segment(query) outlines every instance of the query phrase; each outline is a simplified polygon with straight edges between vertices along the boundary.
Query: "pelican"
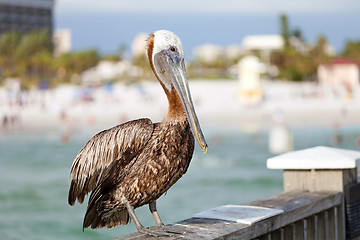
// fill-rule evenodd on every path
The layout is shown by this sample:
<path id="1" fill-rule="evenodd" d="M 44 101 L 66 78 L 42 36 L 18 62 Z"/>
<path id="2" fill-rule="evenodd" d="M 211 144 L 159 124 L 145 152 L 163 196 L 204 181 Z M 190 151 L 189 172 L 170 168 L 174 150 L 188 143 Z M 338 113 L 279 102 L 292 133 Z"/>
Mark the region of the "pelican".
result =
<path id="1" fill-rule="evenodd" d="M 169 105 L 167 114 L 161 122 L 155 123 L 146 118 L 130 121 L 101 132 L 92 137 L 79 152 L 72 165 L 70 173 L 70 187 L 68 197 L 68 203 L 73 206 L 76 201 L 83 203 L 85 195 L 91 192 L 83 223 L 83 228 L 111 228 L 121 225 L 126 225 L 131 218 L 139 232 L 156 236 L 169 235 L 169 228 L 164 225 L 158 213 L 156 206 L 156 200 L 163 194 L 186 173 L 192 157 L 196 138 L 205 154 L 208 148 L 204 137 L 193 105 L 186 74 L 182 45 L 178 36 L 169 31 L 160 30 L 150 34 L 147 42 L 146 51 L 152 69 L 167 97 Z M 134 208 L 148 204 L 156 224 L 160 228 L 150 229 L 143 227 L 135 214 Z"/>

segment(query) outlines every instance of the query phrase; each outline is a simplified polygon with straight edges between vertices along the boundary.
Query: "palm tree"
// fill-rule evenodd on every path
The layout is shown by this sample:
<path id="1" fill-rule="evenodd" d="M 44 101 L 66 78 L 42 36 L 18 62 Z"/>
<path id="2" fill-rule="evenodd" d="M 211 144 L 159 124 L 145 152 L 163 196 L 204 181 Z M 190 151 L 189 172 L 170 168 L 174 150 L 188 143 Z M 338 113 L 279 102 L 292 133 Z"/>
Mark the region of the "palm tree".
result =
<path id="1" fill-rule="evenodd" d="M 24 79 L 23 85 L 32 85 L 38 83 L 41 78 L 43 78 L 45 65 L 48 70 L 45 70 L 48 74 L 51 64 L 52 60 L 51 54 L 52 47 L 51 38 L 49 32 L 45 30 L 36 31 L 23 35 L 17 47 L 15 52 L 16 60 L 20 72 L 17 74 Z"/>
<path id="2" fill-rule="evenodd" d="M 21 35 L 17 32 L 9 32 L 2 34 L 0 38 L 0 70 L 1 74 L 0 78 L 4 78 L 14 76 L 16 73 L 16 65 L 15 52 L 21 38 Z"/>
<path id="3" fill-rule="evenodd" d="M 84 51 L 72 53 L 67 53 L 60 56 L 54 60 L 54 69 L 55 75 L 58 79 L 62 81 L 69 82 L 72 75 L 81 73 L 85 70 L 95 66 L 99 62 L 100 58 L 97 50 L 93 49 L 89 49 Z"/>
<path id="4" fill-rule="evenodd" d="M 360 41 L 347 41 L 345 44 L 344 50 L 342 51 L 342 55 L 360 64 Z"/>

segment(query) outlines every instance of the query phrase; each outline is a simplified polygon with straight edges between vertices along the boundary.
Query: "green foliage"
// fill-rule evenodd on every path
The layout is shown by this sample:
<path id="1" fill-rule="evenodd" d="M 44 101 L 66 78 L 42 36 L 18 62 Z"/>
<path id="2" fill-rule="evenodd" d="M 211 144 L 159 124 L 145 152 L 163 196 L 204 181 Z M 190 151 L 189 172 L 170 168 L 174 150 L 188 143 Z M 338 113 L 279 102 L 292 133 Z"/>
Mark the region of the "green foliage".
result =
<path id="1" fill-rule="evenodd" d="M 199 59 L 197 59 L 189 63 L 187 63 L 187 73 L 189 78 L 203 78 L 208 79 L 229 78 L 228 71 L 227 71 L 230 67 L 238 62 L 239 58 L 238 58 L 236 62 L 234 59 L 230 59 L 225 56 L 221 56 L 212 61 L 207 61 Z"/>
<path id="2" fill-rule="evenodd" d="M 48 31 L 42 30 L 40 31 L 32 32 L 23 35 L 17 32 L 10 32 L 2 34 L 0 38 L 0 72 L 1 74 L 0 81 L 8 77 L 17 77 L 23 80 L 22 85 L 26 87 L 36 84 L 42 79 L 51 75 L 52 47 L 51 37 Z"/>
<path id="3" fill-rule="evenodd" d="M 109 54 L 104 56 L 103 55 L 102 59 L 105 60 L 113 62 L 116 62 L 120 60 L 119 56 L 115 54 Z"/>
<path id="4" fill-rule="evenodd" d="M 277 66 L 280 70 L 279 77 L 281 79 L 286 79 L 295 81 L 299 81 L 303 80 L 310 74 L 308 57 L 303 55 L 299 53 L 293 48 L 290 47 L 285 50 L 273 52 L 271 55 L 271 63 Z"/>
<path id="5" fill-rule="evenodd" d="M 311 48 L 307 54 L 303 54 L 297 51 L 294 47 L 290 46 L 282 50 L 271 53 L 271 63 L 279 68 L 280 72 L 279 77 L 283 79 L 298 81 L 313 79 L 316 74 L 317 68 L 320 64 L 325 64 L 329 61 L 331 57 L 326 54 L 325 46 L 327 44 L 325 36 L 319 36 L 317 43 L 313 48 Z"/>
<path id="6" fill-rule="evenodd" d="M 345 44 L 345 46 L 342 52 L 342 55 L 360 64 L 360 41 L 347 41 Z"/>
<path id="7" fill-rule="evenodd" d="M 151 67 L 150 68 L 149 62 L 146 55 L 144 54 L 140 54 L 142 55 L 134 56 L 132 60 L 132 64 L 139 67 L 143 70 L 143 77 L 147 79 L 151 79 L 154 78 Z"/>
<path id="8" fill-rule="evenodd" d="M 283 49 L 279 51 L 272 52 L 270 56 L 271 65 L 272 64 L 277 66 L 279 70 L 279 78 L 289 80 L 295 81 L 299 81 L 313 79 L 316 75 L 317 67 L 321 64 L 325 64 L 329 61 L 331 57 L 327 55 L 326 50 L 327 44 L 327 40 L 325 36 L 321 35 L 318 38 L 316 44 L 313 48 L 308 47 L 307 51 L 303 52 L 300 51 L 290 44 L 290 37 L 295 38 L 299 40 L 299 42 L 305 45 L 303 36 L 301 30 L 297 29 L 290 31 L 288 26 L 287 19 L 286 15 L 281 15 L 280 18 L 281 22 L 280 26 L 285 45 Z M 290 35 L 289 33 L 293 33 Z"/>
<path id="9" fill-rule="evenodd" d="M 66 82 L 70 82 L 72 75 L 80 73 L 85 70 L 95 66 L 99 61 L 100 57 L 96 49 L 90 49 L 85 51 L 68 53 L 64 54 L 57 58 L 53 59 L 53 68 L 55 72 L 55 76 L 57 79 L 57 81 Z"/>
<path id="10" fill-rule="evenodd" d="M 20 58 L 26 57 L 30 56 L 39 52 L 46 52 L 44 51 L 51 53 L 52 51 L 52 47 L 51 36 L 49 32 L 45 30 L 43 30 L 39 31 L 31 32 L 22 36 L 19 42 L 19 43 L 16 47 L 16 55 Z"/>
<path id="11" fill-rule="evenodd" d="M 295 37 L 301 41 L 303 41 L 304 43 L 305 40 L 301 30 L 298 28 L 293 30 L 291 35 Z"/>
<path id="12" fill-rule="evenodd" d="M 286 49 L 289 45 L 289 41 L 290 33 L 288 23 L 287 16 L 285 14 L 281 14 L 280 16 L 281 26 L 281 32 L 284 42 L 285 47 Z"/>
<path id="13" fill-rule="evenodd" d="M 17 32 L 11 32 L 3 33 L 0 38 L 0 82 L 8 77 L 16 77 L 22 79 L 22 85 L 26 88 L 38 85 L 43 79 L 49 79 L 54 82 L 69 82 L 73 74 L 79 73 L 97 64 L 100 58 L 97 50 L 93 49 L 79 52 L 65 54 L 55 59 L 52 54 L 52 40 L 49 32 L 44 30 L 27 33 L 23 35 Z"/>
<path id="14" fill-rule="evenodd" d="M 21 39 L 21 35 L 17 32 L 9 32 L 1 35 L 0 40 L 0 52 L 2 56 L 13 57 L 16 48 L 19 44 Z"/>
<path id="15" fill-rule="evenodd" d="M 9 32 L 2 35 L 1 34 L 0 41 L 0 66 L 4 67 L 0 67 L 0 71 L 1 75 L 0 76 L 7 77 L 11 77 L 15 76 L 17 71 L 16 64 L 16 54 L 15 56 L 17 46 L 19 45 L 21 39 L 21 35 L 19 33 L 15 32 Z"/>

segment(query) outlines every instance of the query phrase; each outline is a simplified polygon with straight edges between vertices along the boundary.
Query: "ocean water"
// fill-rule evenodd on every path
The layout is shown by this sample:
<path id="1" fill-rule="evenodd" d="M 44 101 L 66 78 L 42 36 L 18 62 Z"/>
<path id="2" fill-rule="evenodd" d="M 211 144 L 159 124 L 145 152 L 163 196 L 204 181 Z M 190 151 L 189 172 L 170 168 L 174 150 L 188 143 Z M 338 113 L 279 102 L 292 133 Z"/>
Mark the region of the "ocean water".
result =
<path id="1" fill-rule="evenodd" d="M 71 206 L 67 205 L 67 195 L 69 184 L 69 171 L 74 158 L 80 149 L 91 136 L 87 133 L 80 133 L 73 136 L 69 144 L 61 144 L 59 133 L 25 134 L 0 134 L 0 233 L 1 239 L 51 240 L 60 239 L 95 239 L 110 239 L 136 231 L 133 223 L 112 229 L 88 230 L 82 231 L 82 223 L 86 208 L 86 204 Z M 197 146 L 188 172 L 163 196 L 158 201 L 158 210 L 164 222 L 169 223 L 185 219 L 202 210 L 226 204 L 240 204 L 266 197 L 282 191 L 282 172 L 278 170 L 270 170 L 266 168 L 266 158 L 273 156 L 268 150 L 268 132 L 246 134 L 236 130 L 217 130 L 205 129 L 205 133 L 209 146 L 209 152 L 204 156 Z M 335 134 L 332 130 L 326 129 L 292 130 L 294 138 L 294 149 L 300 149 L 320 145 L 333 146 Z M 338 147 L 350 149 L 360 150 L 356 144 L 359 140 L 360 128 L 345 128 L 337 132 L 341 140 Z M 152 217 L 147 206 L 135 210 L 139 219 L 146 227 L 154 224 Z"/>

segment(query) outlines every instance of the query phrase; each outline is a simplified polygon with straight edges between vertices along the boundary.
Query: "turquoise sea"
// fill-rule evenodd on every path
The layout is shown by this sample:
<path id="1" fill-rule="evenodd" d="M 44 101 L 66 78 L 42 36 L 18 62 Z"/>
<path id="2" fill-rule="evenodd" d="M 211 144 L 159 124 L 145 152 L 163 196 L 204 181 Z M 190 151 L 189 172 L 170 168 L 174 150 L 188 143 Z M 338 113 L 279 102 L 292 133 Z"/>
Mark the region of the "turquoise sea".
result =
<path id="1" fill-rule="evenodd" d="M 0 138 L 0 239 L 52 240 L 59 239 L 75 240 L 86 239 L 111 239 L 137 230 L 132 223 L 113 229 L 89 230 L 82 231 L 82 222 L 86 208 L 86 204 L 70 207 L 67 203 L 67 193 L 69 185 L 69 171 L 74 158 L 79 150 L 91 136 L 90 133 L 77 133 L 71 140 L 69 144 L 61 144 L 59 133 L 26 134 L 22 133 L 1 133 Z M 194 214 L 206 209 L 226 204 L 239 204 L 262 198 L 282 191 L 282 172 L 278 170 L 270 170 L 266 168 L 266 158 L 273 156 L 268 150 L 268 136 L 267 132 L 247 134 L 237 130 L 218 130 L 204 129 L 209 146 L 209 152 L 204 156 L 197 146 L 192 162 L 188 171 L 158 202 L 158 209 L 165 223 L 170 223 L 190 217 Z M 301 149 L 318 145 L 333 146 L 335 135 L 334 131 L 329 129 L 292 130 L 294 141 L 294 149 Z M 355 142 L 359 142 L 360 128 L 344 128 L 337 132 L 340 142 L 338 147 L 356 150 L 360 150 Z M 147 205 L 136 210 L 138 217 L 144 225 L 149 226 L 154 224 Z"/>

